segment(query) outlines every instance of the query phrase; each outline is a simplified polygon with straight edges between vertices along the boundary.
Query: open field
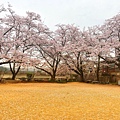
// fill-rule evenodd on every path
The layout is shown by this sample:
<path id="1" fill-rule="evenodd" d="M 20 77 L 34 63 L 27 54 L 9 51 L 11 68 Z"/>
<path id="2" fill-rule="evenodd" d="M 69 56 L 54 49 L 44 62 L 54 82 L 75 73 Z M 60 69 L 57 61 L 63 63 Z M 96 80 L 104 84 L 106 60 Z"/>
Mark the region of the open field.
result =
<path id="1" fill-rule="evenodd" d="M 35 75 L 34 78 L 36 78 L 41 79 L 39 78 L 46 79 L 50 79 L 51 77 L 50 76 L 40 75 Z M 23 74 L 19 75 L 19 73 L 16 77 L 16 79 L 23 78 L 27 78 L 26 74 Z M 12 78 L 12 74 L 6 74 L 1 78 Z M 56 79 L 61 78 L 66 78 L 66 76 L 56 76 Z"/>
<path id="2" fill-rule="evenodd" d="M 89 84 L 83 83 L 69 83 L 65 84 L 47 83 L 20 83 L 16 84 L 0 84 L 0 120 L 120 120 L 120 88 L 119 86 L 109 85 Z"/>

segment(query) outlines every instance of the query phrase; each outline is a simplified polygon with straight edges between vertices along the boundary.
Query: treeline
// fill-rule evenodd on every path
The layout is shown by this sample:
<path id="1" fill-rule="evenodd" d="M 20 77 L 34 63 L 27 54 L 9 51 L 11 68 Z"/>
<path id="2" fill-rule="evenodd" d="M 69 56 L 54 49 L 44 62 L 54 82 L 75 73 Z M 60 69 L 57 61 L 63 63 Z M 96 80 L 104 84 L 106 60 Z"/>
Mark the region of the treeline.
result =
<path id="1" fill-rule="evenodd" d="M 42 21 L 40 15 L 32 12 L 26 12 L 26 16 L 17 15 L 9 4 L 7 9 L 1 6 L 0 11 L 1 14 L 4 14 L 4 16 L 0 18 L 0 65 L 7 64 L 9 65 L 10 70 L 12 74 L 12 79 L 14 80 L 16 76 L 22 67 L 28 67 L 32 66 L 39 70 L 44 72 L 51 76 L 51 81 L 55 81 L 56 75 L 60 74 L 64 75 L 72 71 L 81 77 L 81 81 L 85 81 L 85 73 L 91 69 L 95 71 L 98 82 L 99 80 L 99 72 L 101 64 L 103 60 L 105 65 L 109 65 L 110 63 L 114 63 L 120 70 L 120 14 L 117 15 L 105 21 L 104 25 L 98 26 L 89 27 L 82 30 L 77 26 L 73 25 L 69 25 L 62 24 L 56 25 L 56 31 L 51 31 Z"/>

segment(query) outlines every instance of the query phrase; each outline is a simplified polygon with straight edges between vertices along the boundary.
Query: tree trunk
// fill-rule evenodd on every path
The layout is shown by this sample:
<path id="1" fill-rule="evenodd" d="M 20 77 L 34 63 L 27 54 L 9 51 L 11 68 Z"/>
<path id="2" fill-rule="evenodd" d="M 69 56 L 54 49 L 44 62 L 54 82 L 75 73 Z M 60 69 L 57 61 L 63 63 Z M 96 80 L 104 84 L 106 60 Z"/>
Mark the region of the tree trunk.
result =
<path id="1" fill-rule="evenodd" d="M 120 63 L 119 61 L 118 68 L 120 71 Z"/>
<path id="2" fill-rule="evenodd" d="M 83 69 L 83 65 L 82 67 L 83 63 L 81 57 L 80 58 L 80 67 L 79 71 L 81 74 L 81 82 L 85 82 Z"/>
<path id="3" fill-rule="evenodd" d="M 14 72 L 12 75 L 12 80 L 15 80 L 16 76 L 16 74 Z"/>
<path id="4" fill-rule="evenodd" d="M 51 82 L 55 82 L 56 78 L 55 79 L 55 74 L 54 74 L 52 75 L 51 76 Z"/>
<path id="5" fill-rule="evenodd" d="M 12 72 L 12 80 L 15 80 L 16 76 L 20 70 L 21 66 L 20 66 L 17 68 L 15 68 L 15 64 L 17 63 L 14 62 L 12 67 L 11 63 L 9 63 L 11 74 Z"/>
<path id="6" fill-rule="evenodd" d="M 80 74 L 81 78 L 81 82 L 85 82 L 83 71 L 81 71 L 81 76 Z"/>
<path id="7" fill-rule="evenodd" d="M 99 81 L 99 76 L 100 64 L 100 56 L 98 54 L 98 58 L 97 69 L 96 73 L 97 81 Z"/>

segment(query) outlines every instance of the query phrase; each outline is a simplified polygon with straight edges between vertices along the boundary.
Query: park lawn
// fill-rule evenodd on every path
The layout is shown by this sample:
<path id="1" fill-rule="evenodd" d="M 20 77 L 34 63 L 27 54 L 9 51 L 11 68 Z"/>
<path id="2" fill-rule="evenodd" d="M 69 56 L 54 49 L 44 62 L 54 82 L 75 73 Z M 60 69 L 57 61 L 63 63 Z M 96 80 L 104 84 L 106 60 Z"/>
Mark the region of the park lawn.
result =
<path id="1" fill-rule="evenodd" d="M 79 83 L 74 83 L 61 84 L 53 83 L 28 83 L 6 84 L 0 84 L 0 120 L 120 120 L 120 87 L 116 85 L 107 85 L 93 84 Z"/>

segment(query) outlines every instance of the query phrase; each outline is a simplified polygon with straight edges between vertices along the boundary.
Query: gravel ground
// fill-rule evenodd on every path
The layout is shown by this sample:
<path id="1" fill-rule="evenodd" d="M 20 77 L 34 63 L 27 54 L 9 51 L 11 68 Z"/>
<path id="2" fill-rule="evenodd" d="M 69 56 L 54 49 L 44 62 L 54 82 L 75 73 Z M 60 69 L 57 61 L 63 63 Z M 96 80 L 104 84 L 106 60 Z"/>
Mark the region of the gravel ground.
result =
<path id="1" fill-rule="evenodd" d="M 120 87 L 116 85 L 101 85 L 97 84 L 75 83 L 59 84 L 53 83 L 19 83 L 17 84 L 0 84 L 0 120 L 120 120 Z"/>

